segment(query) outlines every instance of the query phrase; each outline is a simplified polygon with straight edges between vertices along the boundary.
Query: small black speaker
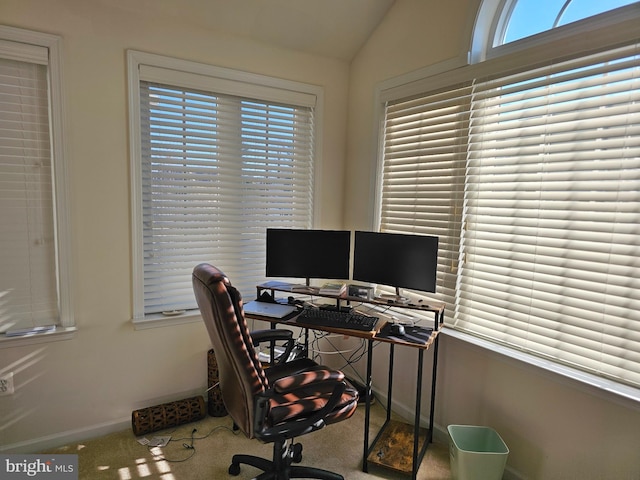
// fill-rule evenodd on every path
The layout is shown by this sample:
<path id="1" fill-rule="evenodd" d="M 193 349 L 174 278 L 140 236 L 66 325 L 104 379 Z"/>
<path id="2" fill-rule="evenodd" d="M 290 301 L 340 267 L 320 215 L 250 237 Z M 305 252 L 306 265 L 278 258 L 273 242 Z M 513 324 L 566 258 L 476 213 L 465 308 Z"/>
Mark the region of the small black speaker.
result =
<path id="1" fill-rule="evenodd" d="M 368 300 L 372 300 L 374 296 L 374 291 L 373 287 L 368 286 L 356 285 L 349 285 L 348 292 L 348 297 L 355 297 L 364 299 Z"/>

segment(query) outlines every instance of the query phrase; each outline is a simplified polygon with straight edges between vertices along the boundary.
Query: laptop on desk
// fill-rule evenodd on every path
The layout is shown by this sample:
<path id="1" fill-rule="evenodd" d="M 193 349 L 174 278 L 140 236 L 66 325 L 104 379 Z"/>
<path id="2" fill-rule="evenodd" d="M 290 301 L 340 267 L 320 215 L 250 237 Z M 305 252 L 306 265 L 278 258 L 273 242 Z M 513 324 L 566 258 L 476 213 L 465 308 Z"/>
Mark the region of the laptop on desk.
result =
<path id="1" fill-rule="evenodd" d="M 281 319 L 296 311 L 298 309 L 293 305 L 287 305 L 275 303 L 263 302 L 253 300 L 243 305 L 244 312 L 247 314 L 272 318 Z"/>

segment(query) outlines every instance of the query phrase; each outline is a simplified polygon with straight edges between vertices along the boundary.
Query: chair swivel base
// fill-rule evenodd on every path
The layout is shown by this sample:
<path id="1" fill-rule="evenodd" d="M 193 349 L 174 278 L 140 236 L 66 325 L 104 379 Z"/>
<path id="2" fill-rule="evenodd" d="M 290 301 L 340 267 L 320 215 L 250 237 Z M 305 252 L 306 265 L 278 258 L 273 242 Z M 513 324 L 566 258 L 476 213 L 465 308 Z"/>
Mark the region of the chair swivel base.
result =
<path id="1" fill-rule="evenodd" d="M 256 456 L 240 454 L 234 455 L 228 471 L 230 475 L 237 476 L 240 472 L 240 464 L 250 465 L 263 471 L 255 480 L 288 480 L 294 478 L 306 478 L 324 480 L 344 480 L 343 476 L 329 471 L 312 467 L 291 465 L 294 463 L 299 463 L 302 458 L 302 445 L 298 443 L 288 447 L 282 442 L 276 442 L 274 445 L 274 460 L 272 461 Z"/>

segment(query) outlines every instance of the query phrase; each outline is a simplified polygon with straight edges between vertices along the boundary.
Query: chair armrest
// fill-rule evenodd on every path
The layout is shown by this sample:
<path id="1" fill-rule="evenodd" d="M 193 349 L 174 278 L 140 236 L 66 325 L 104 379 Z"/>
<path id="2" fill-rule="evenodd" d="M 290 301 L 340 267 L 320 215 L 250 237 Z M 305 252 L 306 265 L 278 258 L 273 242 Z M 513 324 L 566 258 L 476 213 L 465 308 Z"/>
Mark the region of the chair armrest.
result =
<path id="1" fill-rule="evenodd" d="M 264 341 L 279 340 L 287 340 L 292 339 L 293 332 L 291 330 L 283 329 L 266 329 L 264 330 L 255 330 L 250 332 L 250 335 L 255 346 L 256 345 Z"/>
<path id="2" fill-rule="evenodd" d="M 287 361 L 295 345 L 295 342 L 293 338 L 293 333 L 291 330 L 283 329 L 266 329 L 264 330 L 257 330 L 250 332 L 250 334 L 252 341 L 255 346 L 265 342 L 271 342 L 273 348 L 273 342 L 280 341 L 285 341 L 284 347 L 285 351 L 276 358 L 273 358 L 273 364 L 279 364 Z"/>
<path id="3" fill-rule="evenodd" d="M 257 397 L 254 419 L 256 435 L 263 441 L 270 442 L 278 438 L 293 438 L 318 429 L 323 428 L 326 416 L 333 411 L 340 401 L 342 396 L 346 389 L 346 383 L 343 381 L 327 381 L 328 384 L 333 384 L 333 390 L 331 395 L 325 405 L 304 420 L 294 420 L 266 428 L 264 420 L 266 418 L 269 408 L 269 398 L 275 393 L 275 389 L 270 389 Z"/>

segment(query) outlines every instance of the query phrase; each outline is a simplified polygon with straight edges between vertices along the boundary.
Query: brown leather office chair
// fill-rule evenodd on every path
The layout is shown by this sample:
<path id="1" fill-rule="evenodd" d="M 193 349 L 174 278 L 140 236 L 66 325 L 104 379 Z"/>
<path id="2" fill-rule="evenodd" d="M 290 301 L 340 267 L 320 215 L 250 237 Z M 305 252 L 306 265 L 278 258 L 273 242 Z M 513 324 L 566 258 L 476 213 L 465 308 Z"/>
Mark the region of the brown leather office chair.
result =
<path id="1" fill-rule="evenodd" d="M 292 444 L 291 440 L 350 417 L 357 407 L 358 393 L 344 378 L 344 373 L 317 364 L 308 358 L 298 359 L 264 369 L 259 361 L 244 316 L 240 294 L 220 270 L 208 264 L 199 264 L 193 271 L 192 280 L 196 299 L 213 345 L 218 364 L 221 393 L 226 408 L 235 424 L 247 437 L 274 444 L 272 460 L 241 454 L 234 455 L 229 470 L 230 475 L 239 475 L 241 463 L 253 466 L 265 471 L 257 479 L 285 480 L 291 478 L 312 478 L 332 480 L 343 480 L 341 475 L 315 468 L 291 464 L 301 462 L 302 448 L 301 444 Z"/>

